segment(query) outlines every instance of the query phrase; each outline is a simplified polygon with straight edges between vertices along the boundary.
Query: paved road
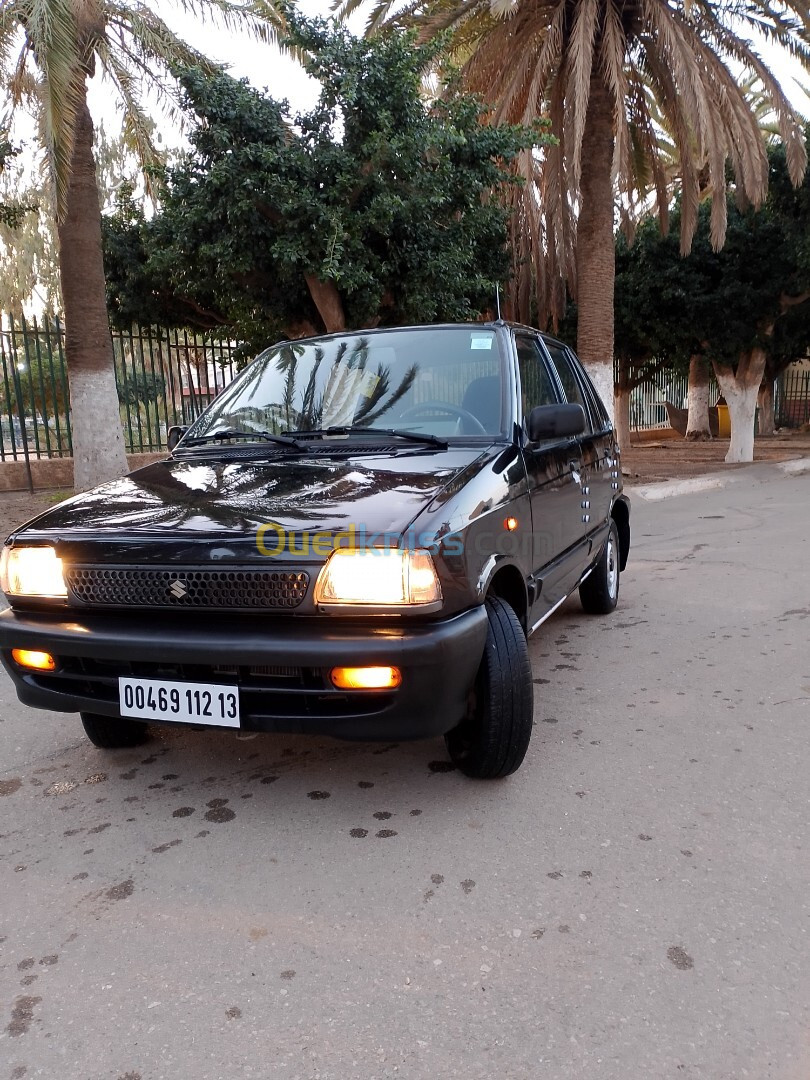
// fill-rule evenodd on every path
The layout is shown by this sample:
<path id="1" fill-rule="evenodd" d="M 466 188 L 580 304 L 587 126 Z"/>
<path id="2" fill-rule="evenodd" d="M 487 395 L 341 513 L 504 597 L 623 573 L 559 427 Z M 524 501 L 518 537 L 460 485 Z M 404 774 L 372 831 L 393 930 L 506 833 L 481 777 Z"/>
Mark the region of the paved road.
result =
<path id="1" fill-rule="evenodd" d="M 810 1075 L 810 860 L 806 844 L 810 808 L 810 599 L 807 582 L 810 477 L 784 477 L 748 484 L 634 507 L 634 554 L 614 616 L 588 619 L 572 600 L 532 639 L 537 727 L 525 767 L 508 782 L 481 785 L 446 770 L 442 743 L 370 747 L 298 739 L 164 731 L 148 748 L 105 755 L 83 742 L 76 719 L 27 711 L 17 704 L 6 679 L 0 685 L 0 1079 L 135 1080 L 470 1078 L 804 1080 Z"/>

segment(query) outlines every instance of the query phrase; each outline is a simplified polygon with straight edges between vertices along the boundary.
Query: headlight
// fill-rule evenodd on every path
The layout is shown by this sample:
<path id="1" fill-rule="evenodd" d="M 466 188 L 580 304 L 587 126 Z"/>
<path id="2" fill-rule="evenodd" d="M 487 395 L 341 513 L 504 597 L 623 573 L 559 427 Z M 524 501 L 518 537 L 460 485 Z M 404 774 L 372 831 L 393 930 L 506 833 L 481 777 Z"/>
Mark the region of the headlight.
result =
<path id="1" fill-rule="evenodd" d="M 431 604 L 441 600 L 441 590 L 431 556 L 427 551 L 414 551 L 394 549 L 365 549 L 357 550 L 335 549 L 320 573 L 316 584 L 315 599 L 316 604 L 337 605 L 410 606 Z"/>
<path id="2" fill-rule="evenodd" d="M 67 593 L 62 570 L 62 561 L 56 555 L 55 550 L 51 547 L 4 547 L 0 559 L 0 586 L 8 596 L 55 597 L 66 597 Z"/>

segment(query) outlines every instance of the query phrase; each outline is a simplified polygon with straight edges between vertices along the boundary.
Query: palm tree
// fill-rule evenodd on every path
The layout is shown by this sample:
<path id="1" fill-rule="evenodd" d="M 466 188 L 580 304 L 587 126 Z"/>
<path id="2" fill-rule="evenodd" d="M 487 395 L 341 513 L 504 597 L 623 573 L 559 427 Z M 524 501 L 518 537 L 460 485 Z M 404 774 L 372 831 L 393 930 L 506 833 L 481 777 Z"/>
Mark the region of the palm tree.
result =
<path id="1" fill-rule="evenodd" d="M 649 91 L 670 134 L 679 164 L 682 206 L 681 247 L 687 253 L 696 228 L 703 162 L 712 192 L 712 242 L 722 247 L 726 225 L 726 165 L 732 164 L 739 198 L 758 206 L 765 197 L 768 177 L 767 157 L 758 119 L 745 94 L 738 71 L 759 81 L 785 144 L 791 180 L 800 184 L 807 163 L 800 120 L 775 78 L 746 35 L 750 32 L 766 37 L 810 67 L 810 22 L 806 0 L 787 0 L 775 6 L 766 0 L 417 0 L 393 17 L 391 0 L 380 0 L 369 21 L 372 33 L 391 20 L 420 25 L 423 35 L 449 34 L 449 55 L 460 65 L 463 84 L 492 103 L 493 122 L 529 122 L 542 115 L 549 115 L 558 146 L 524 154 L 520 167 L 527 183 L 512 193 L 517 257 L 509 307 L 516 318 L 529 319 L 534 289 L 541 315 L 560 316 L 567 286 L 578 302 L 578 350 L 606 402 L 612 402 L 614 239 L 615 192 L 630 198 L 639 188 L 639 171 L 646 169 L 656 193 L 659 212 L 665 217 L 670 193 Z M 340 11 L 346 15 L 365 0 L 345 0 Z"/>
<path id="2" fill-rule="evenodd" d="M 177 92 L 170 74 L 174 67 L 199 65 L 211 71 L 215 66 L 180 39 L 157 13 L 138 0 L 0 0 L 0 77 L 4 82 L 10 114 L 24 102 L 37 110 L 41 140 L 47 153 L 54 190 L 73 432 L 75 488 L 79 491 L 127 471 L 114 376 L 112 344 L 107 316 L 98 187 L 93 147 L 93 124 L 87 105 L 87 81 L 100 68 L 121 101 L 124 134 L 146 168 L 159 162 L 142 99 L 147 87 L 171 101 Z M 177 8 L 200 17 L 216 19 L 229 30 L 243 29 L 268 41 L 274 40 L 282 20 L 272 0 L 176 0 Z"/>

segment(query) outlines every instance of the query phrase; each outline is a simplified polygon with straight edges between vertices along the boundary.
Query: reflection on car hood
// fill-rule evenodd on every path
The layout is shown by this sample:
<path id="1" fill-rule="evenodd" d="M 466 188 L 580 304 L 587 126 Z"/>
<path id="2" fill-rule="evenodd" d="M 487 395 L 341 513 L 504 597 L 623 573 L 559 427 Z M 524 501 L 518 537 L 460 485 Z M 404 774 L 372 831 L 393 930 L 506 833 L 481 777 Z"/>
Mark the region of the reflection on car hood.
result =
<path id="1" fill-rule="evenodd" d="M 252 536 L 261 525 L 272 523 L 289 532 L 337 532 L 352 524 L 372 532 L 403 531 L 426 504 L 459 473 L 486 450 L 480 447 L 430 451 L 355 456 L 338 460 L 313 455 L 233 462 L 222 458 L 170 459 L 156 463 L 57 506 L 23 528 L 26 534 L 81 540 L 91 539 L 90 534 L 141 537 L 146 533 L 177 537 Z"/>

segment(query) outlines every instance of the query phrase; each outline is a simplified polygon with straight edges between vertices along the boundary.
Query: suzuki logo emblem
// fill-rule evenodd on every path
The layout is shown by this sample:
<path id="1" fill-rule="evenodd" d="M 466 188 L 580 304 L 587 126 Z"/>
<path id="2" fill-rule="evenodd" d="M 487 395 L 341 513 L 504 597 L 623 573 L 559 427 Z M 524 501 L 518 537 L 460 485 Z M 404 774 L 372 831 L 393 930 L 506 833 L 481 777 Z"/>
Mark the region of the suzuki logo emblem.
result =
<path id="1" fill-rule="evenodd" d="M 169 593 L 176 599 L 181 599 L 187 596 L 188 590 L 185 584 L 181 580 L 177 579 L 170 584 Z"/>

